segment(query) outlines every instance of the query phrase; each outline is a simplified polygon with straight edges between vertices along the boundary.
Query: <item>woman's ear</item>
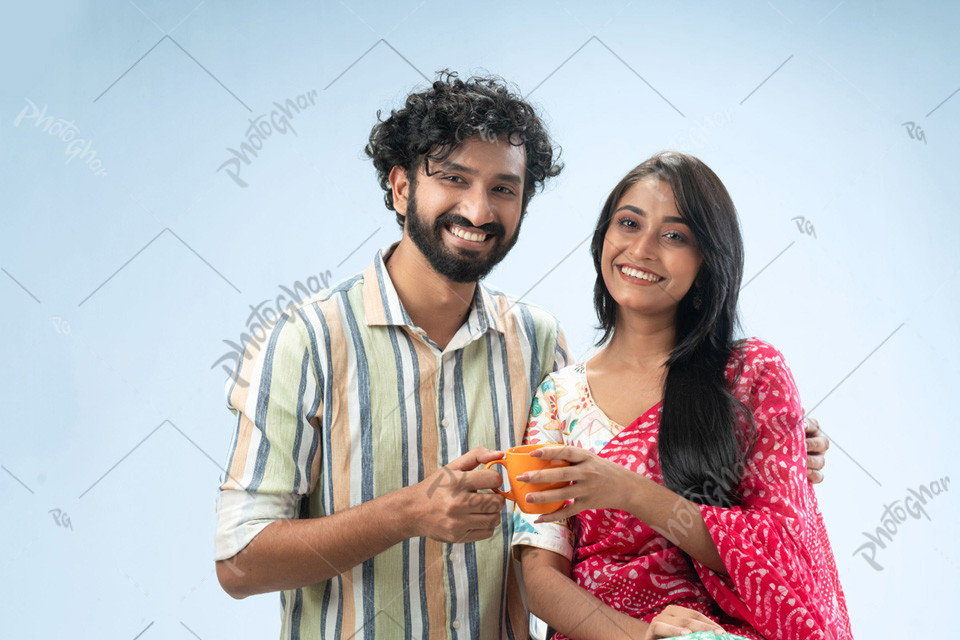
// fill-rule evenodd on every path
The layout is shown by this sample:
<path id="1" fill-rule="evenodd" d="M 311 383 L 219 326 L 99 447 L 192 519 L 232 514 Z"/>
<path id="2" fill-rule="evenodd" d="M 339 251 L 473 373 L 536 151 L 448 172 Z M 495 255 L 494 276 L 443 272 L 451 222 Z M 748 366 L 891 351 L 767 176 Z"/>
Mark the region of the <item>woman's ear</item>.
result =
<path id="1" fill-rule="evenodd" d="M 394 209 L 399 215 L 406 216 L 407 205 L 410 187 L 410 181 L 408 178 L 406 168 L 396 164 L 391 170 L 388 179 L 391 185 Z"/>

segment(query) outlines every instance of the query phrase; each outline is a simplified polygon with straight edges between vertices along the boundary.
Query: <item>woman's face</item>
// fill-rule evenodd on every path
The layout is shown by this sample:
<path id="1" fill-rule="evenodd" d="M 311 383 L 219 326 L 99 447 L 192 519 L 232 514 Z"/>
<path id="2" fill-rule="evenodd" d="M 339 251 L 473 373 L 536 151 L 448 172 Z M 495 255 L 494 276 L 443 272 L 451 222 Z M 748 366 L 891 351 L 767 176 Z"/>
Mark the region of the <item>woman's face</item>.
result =
<path id="1" fill-rule="evenodd" d="M 607 289 L 620 308 L 621 313 L 630 310 L 646 315 L 659 315 L 665 313 L 675 313 L 679 302 L 693 285 L 702 262 L 702 258 L 690 229 L 677 209 L 672 188 L 668 183 L 652 177 L 640 181 L 628 189 L 617 204 L 605 236 L 601 256 L 602 275 Z"/>

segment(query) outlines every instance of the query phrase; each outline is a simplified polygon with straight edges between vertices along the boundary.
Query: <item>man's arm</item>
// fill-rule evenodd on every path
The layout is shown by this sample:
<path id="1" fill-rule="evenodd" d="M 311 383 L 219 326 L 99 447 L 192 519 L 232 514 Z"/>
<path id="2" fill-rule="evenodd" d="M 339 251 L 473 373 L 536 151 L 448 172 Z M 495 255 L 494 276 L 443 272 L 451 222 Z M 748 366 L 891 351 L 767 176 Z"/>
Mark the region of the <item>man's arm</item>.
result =
<path id="1" fill-rule="evenodd" d="M 324 581 L 344 572 L 408 538 L 425 536 L 447 543 L 471 542 L 488 538 L 500 523 L 504 499 L 497 494 L 476 492 L 500 486 L 500 474 L 493 470 L 475 469 L 478 465 L 502 457 L 502 453 L 476 448 L 445 466 L 418 484 L 403 488 L 341 512 L 317 518 L 277 520 L 267 526 L 242 550 L 231 558 L 216 562 L 218 580 L 226 592 L 235 598 L 274 591 L 299 588 Z"/>

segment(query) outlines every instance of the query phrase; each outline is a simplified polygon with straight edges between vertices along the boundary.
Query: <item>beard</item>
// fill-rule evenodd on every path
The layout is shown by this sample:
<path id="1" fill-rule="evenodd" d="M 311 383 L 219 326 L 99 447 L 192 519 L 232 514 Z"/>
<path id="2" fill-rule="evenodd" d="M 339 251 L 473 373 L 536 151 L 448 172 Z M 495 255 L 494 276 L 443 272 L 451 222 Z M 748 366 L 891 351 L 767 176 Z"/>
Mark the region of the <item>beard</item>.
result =
<path id="1" fill-rule="evenodd" d="M 405 231 L 436 272 L 454 282 L 460 283 L 477 282 L 488 274 L 507 254 L 517 241 L 522 219 L 518 221 L 517 228 L 511 238 L 505 238 L 505 229 L 500 223 L 492 222 L 476 227 L 467 219 L 455 213 L 447 212 L 440 215 L 435 219 L 432 226 L 425 222 L 417 213 L 415 191 L 413 188 L 408 199 Z M 493 246 L 484 258 L 482 252 L 465 249 L 452 250 L 445 245 L 442 235 L 445 226 L 452 224 L 469 229 L 475 229 L 492 236 Z"/>

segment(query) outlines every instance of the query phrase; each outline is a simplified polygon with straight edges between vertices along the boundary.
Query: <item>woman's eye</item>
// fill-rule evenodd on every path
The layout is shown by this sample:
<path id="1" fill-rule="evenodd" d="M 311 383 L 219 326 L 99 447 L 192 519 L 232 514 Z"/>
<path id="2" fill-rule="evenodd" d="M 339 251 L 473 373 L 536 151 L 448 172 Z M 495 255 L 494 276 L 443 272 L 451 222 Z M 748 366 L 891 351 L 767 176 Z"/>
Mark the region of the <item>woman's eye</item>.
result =
<path id="1" fill-rule="evenodd" d="M 638 226 L 636 221 L 629 217 L 623 217 L 618 220 L 618 225 L 623 226 L 629 228 L 634 228 Z"/>
<path id="2" fill-rule="evenodd" d="M 680 233 L 675 231 L 671 231 L 664 234 L 665 237 L 672 241 L 677 242 L 683 242 L 687 239 Z"/>

